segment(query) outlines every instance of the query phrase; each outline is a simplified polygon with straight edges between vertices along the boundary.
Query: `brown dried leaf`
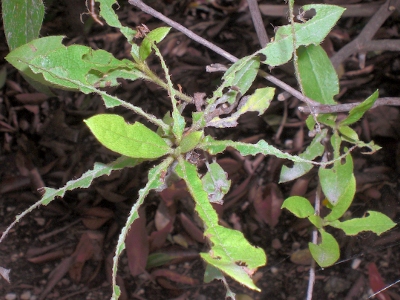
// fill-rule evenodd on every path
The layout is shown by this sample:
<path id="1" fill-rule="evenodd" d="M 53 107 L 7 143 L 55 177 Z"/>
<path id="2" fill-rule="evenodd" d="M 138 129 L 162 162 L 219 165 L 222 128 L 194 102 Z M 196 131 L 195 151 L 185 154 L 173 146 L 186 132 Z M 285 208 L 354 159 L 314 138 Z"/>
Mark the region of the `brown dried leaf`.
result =
<path id="1" fill-rule="evenodd" d="M 102 207 L 91 207 L 85 211 L 82 217 L 82 221 L 84 225 L 88 228 L 92 230 L 94 230 L 98 229 L 103 225 L 109 220 L 114 217 L 114 213 L 110 209 Z"/>
<path id="2" fill-rule="evenodd" d="M 198 280 L 195 279 L 184 275 L 179 274 L 168 269 L 158 269 L 153 271 L 151 274 L 154 277 L 165 277 L 172 281 L 184 284 L 190 285 L 194 285 L 198 284 Z"/>
<path id="3" fill-rule="evenodd" d="M 259 188 L 255 196 L 253 203 L 257 216 L 264 222 L 269 225 L 273 228 L 277 225 L 281 212 L 281 207 L 284 200 L 283 196 L 277 184 L 273 183 L 268 183 L 263 190 Z"/>
<path id="4" fill-rule="evenodd" d="M 312 257 L 310 252 L 308 248 L 304 249 L 303 249 L 295 251 L 290 257 L 290 260 L 294 263 L 300 265 L 310 265 L 312 260 Z"/>
<path id="5" fill-rule="evenodd" d="M 104 189 L 102 188 L 96 187 L 96 191 L 105 199 L 108 201 L 115 203 L 123 202 L 123 201 L 127 200 L 127 197 L 121 195 L 113 192 L 108 189 Z"/>
<path id="6" fill-rule="evenodd" d="M 371 134 L 373 137 L 376 136 L 389 137 L 398 139 L 400 136 L 400 113 L 398 109 L 394 107 L 384 106 L 380 106 L 373 109 L 369 110 L 366 114 L 367 119 L 369 122 Z"/>
<path id="7" fill-rule="evenodd" d="M 171 220 L 165 227 L 160 230 L 155 231 L 151 233 L 150 238 L 149 236 L 150 252 L 152 252 L 160 248 L 163 246 L 169 234 L 172 232 L 173 228 L 173 223 Z"/>
<path id="8" fill-rule="evenodd" d="M 171 205 L 167 206 L 166 202 L 162 201 L 160 201 L 154 218 L 155 224 L 155 226 L 157 230 L 161 230 L 166 227 L 169 223 L 174 223 L 176 215 L 176 206 L 174 202 L 167 202 Z"/>
<path id="9" fill-rule="evenodd" d="M 75 252 L 70 256 L 74 259 L 69 271 L 69 274 L 72 280 L 76 282 L 79 282 L 81 278 L 82 269 L 87 260 L 93 259 L 98 260 L 102 257 L 102 248 L 104 236 L 102 233 L 94 231 L 88 231 L 83 233 L 77 246 Z"/>
<path id="10" fill-rule="evenodd" d="M 205 243 L 206 241 L 203 234 L 203 231 L 198 228 L 193 221 L 186 216 L 186 214 L 182 213 L 181 212 L 179 216 L 182 224 L 182 225 L 187 233 L 196 241 L 200 243 Z"/>

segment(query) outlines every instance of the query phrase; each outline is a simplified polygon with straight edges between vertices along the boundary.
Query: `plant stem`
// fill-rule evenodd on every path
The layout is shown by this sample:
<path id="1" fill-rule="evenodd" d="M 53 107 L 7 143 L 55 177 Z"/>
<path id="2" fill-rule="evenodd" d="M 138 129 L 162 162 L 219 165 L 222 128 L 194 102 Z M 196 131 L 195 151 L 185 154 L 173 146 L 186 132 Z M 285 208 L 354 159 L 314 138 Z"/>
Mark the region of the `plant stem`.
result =
<path id="1" fill-rule="evenodd" d="M 207 47 L 216 53 L 224 57 L 230 61 L 235 62 L 239 60 L 239 59 L 221 48 L 199 36 L 185 27 L 178 23 L 170 19 L 147 5 L 140 0 L 129 0 L 128 2 L 132 5 L 137 7 L 143 11 L 164 22 L 187 36 L 191 39 Z M 285 90 L 292 95 L 302 101 L 308 104 L 318 105 L 319 103 L 303 95 L 302 93 L 291 87 L 277 78 L 261 70 L 260 69 L 259 74 L 264 78 L 272 83 Z"/>
<path id="2" fill-rule="evenodd" d="M 307 296 L 306 300 L 310 300 L 312 299 L 313 289 L 315 281 L 315 270 L 316 264 L 314 259 L 312 259 L 311 264 L 311 266 L 309 272 L 309 278 L 308 285 Z M 320 200 L 321 187 L 319 183 L 316 190 L 315 201 L 314 209 L 315 211 L 315 215 L 319 216 L 320 212 Z M 317 244 L 318 240 L 318 232 L 316 228 L 314 228 L 312 234 L 312 242 L 313 244 Z"/>

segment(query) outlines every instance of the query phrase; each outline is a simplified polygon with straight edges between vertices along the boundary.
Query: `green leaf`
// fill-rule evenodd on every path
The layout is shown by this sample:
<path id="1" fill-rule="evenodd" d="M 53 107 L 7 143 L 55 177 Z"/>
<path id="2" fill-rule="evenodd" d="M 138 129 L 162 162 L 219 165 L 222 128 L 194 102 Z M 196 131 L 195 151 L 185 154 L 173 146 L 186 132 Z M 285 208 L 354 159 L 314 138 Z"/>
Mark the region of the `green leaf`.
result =
<path id="1" fill-rule="evenodd" d="M 331 212 L 326 216 L 324 218 L 325 221 L 332 221 L 338 219 L 343 216 L 343 215 L 348 209 L 353 201 L 356 190 L 356 180 L 354 175 L 352 174 L 343 193 L 342 193 L 338 199 L 338 202 L 331 208 Z"/>
<path id="2" fill-rule="evenodd" d="M 212 99 L 209 100 L 209 103 L 215 101 L 216 99 L 221 97 L 225 88 L 234 86 L 238 88 L 241 94 L 244 95 L 248 90 L 251 86 L 255 79 L 257 75 L 260 64 L 259 58 L 254 56 L 248 56 L 241 59 L 236 62 L 227 70 L 222 78 L 223 82 L 221 86 L 214 92 Z M 229 98 L 234 98 L 238 94 L 235 90 Z"/>
<path id="3" fill-rule="evenodd" d="M 79 188 L 85 188 L 89 187 L 94 179 L 104 175 L 108 175 L 114 170 L 119 170 L 128 167 L 133 167 L 142 162 L 143 161 L 138 159 L 127 157 L 121 157 L 112 163 L 108 164 L 99 163 L 95 163 L 93 169 L 86 172 L 78 179 L 71 180 L 66 183 L 64 187 L 58 189 L 48 188 L 44 188 L 45 193 L 40 201 L 44 205 L 48 204 L 57 197 L 63 197 L 65 194 L 65 192 Z"/>
<path id="4" fill-rule="evenodd" d="M 7 55 L 6 60 L 23 73 L 35 80 L 60 88 L 75 90 L 79 90 L 85 93 L 97 92 L 94 87 L 114 86 L 119 84 L 115 79 L 122 78 L 133 80 L 145 76 L 136 69 L 136 65 L 130 61 L 125 59 L 121 60 L 116 59 L 109 53 L 103 50 L 94 50 L 88 47 L 79 45 L 73 45 L 66 48 L 62 43 L 63 36 L 52 36 L 34 40 L 29 43 L 18 48 Z"/>
<path id="5" fill-rule="evenodd" d="M 223 204 L 223 198 L 230 188 L 231 182 L 227 177 L 226 173 L 219 164 L 214 162 L 210 164 L 206 163 L 208 171 L 202 178 L 202 181 L 204 188 L 208 195 L 210 202 L 215 203 Z"/>
<path id="6" fill-rule="evenodd" d="M 2 6 L 4 30 L 8 45 L 10 50 L 14 50 L 18 47 L 23 45 L 38 37 L 42 24 L 44 13 L 44 6 L 42 0 L 2 0 Z M 25 80 L 37 90 L 50 96 L 55 96 L 44 83 L 44 79 L 40 84 L 40 76 L 38 76 L 38 80 L 31 80 L 32 77 L 21 73 Z"/>
<path id="7" fill-rule="evenodd" d="M 16 217 L 15 221 L 10 224 L 4 231 L 2 238 L 6 236 L 7 232 L 18 223 L 20 219 L 41 205 L 47 205 L 57 197 L 63 197 L 67 191 L 79 188 L 87 188 L 91 184 L 94 179 L 103 175 L 108 175 L 114 170 L 118 170 L 127 167 L 133 167 L 141 162 L 141 160 L 125 157 L 121 157 L 114 162 L 109 164 L 95 163 L 94 168 L 86 172 L 79 178 L 74 180 L 68 181 L 64 187 L 58 189 L 48 188 L 44 188 L 44 193 L 42 199 L 29 207 Z"/>
<path id="8" fill-rule="evenodd" d="M 100 3 L 100 10 L 99 15 L 106 21 L 107 25 L 112 26 L 119 29 L 129 42 L 133 40 L 135 35 L 137 31 L 130 28 L 122 25 L 119 20 L 117 14 L 116 16 L 115 9 L 112 7 L 115 3 L 117 9 L 119 6 L 118 2 L 115 0 L 95 0 L 95 1 Z"/>
<path id="9" fill-rule="evenodd" d="M 239 151 L 243 156 L 250 155 L 264 154 L 265 155 L 273 155 L 279 158 L 288 159 L 297 162 L 308 163 L 312 163 L 311 161 L 301 158 L 298 156 L 291 155 L 280 150 L 270 145 L 265 141 L 261 140 L 256 144 L 249 144 L 240 142 L 236 142 L 228 140 L 223 140 L 219 141 L 215 140 L 210 136 L 206 136 L 203 140 L 199 145 L 198 148 L 202 149 L 208 152 L 213 155 L 223 152 L 227 147 L 231 147 Z"/>
<path id="10" fill-rule="evenodd" d="M 130 157 L 151 159 L 160 157 L 168 153 L 173 152 L 162 138 L 154 132 L 139 122 L 135 122 L 133 125 L 127 124 L 122 116 L 110 114 L 100 114 L 85 120 L 85 122 L 97 139 L 105 146 L 109 149 L 116 152 Z"/>
<path id="11" fill-rule="evenodd" d="M 192 132 L 185 136 L 184 135 L 180 144 L 181 152 L 181 153 L 185 153 L 190 151 L 194 149 L 198 144 L 203 136 L 203 131 L 195 131 L 197 132 Z"/>
<path id="12" fill-rule="evenodd" d="M 350 154 L 346 156 L 346 162 L 342 165 L 340 161 L 336 161 L 330 169 L 324 168 L 319 168 L 319 177 L 322 189 L 329 202 L 333 205 L 336 205 L 343 194 L 345 194 L 348 187 L 350 181 L 353 175 L 353 162 Z"/>
<path id="13" fill-rule="evenodd" d="M 324 268 L 332 265 L 339 259 L 340 255 L 340 249 L 338 244 L 335 238 L 330 234 L 326 232 L 322 229 L 318 229 L 321 235 L 322 240 L 320 244 L 316 245 L 312 243 L 309 243 L 309 248 L 312 255 L 314 259 L 320 267 Z"/>
<path id="14" fill-rule="evenodd" d="M 169 32 L 171 28 L 169 27 L 160 27 L 155 29 L 148 33 L 142 42 L 142 43 L 139 49 L 139 55 L 141 60 L 146 60 L 149 55 L 150 55 L 152 47 L 153 44 L 161 42 Z"/>
<path id="15" fill-rule="evenodd" d="M 2 13 L 5 36 L 10 50 L 12 50 L 31 41 L 31 40 L 36 39 L 39 35 L 44 15 L 44 6 L 42 0 L 2 0 Z"/>
<path id="16" fill-rule="evenodd" d="M 32 72 L 28 65 L 19 61 L 20 58 L 22 57 L 28 61 L 32 60 L 35 56 L 37 51 L 39 53 L 44 53 L 47 51 L 51 51 L 60 46 L 63 37 L 61 36 L 42 39 L 38 39 L 34 40 L 29 43 L 35 51 L 31 51 L 27 50 L 25 45 L 22 46 L 15 49 L 7 55 L 5 59 L 16 68 L 17 68 L 28 82 L 38 90 L 48 95 L 52 95 L 51 91 L 46 87 L 51 85 L 44 79 L 42 74 L 36 74 Z M 39 84 L 35 84 L 36 81 Z"/>
<path id="17" fill-rule="evenodd" d="M 296 179 L 310 171 L 312 169 L 313 165 L 309 163 L 296 163 L 290 168 L 284 165 L 281 170 L 280 179 L 279 183 L 287 182 Z M 318 134 L 316 135 L 311 143 L 304 152 L 299 155 L 299 157 L 305 159 L 309 160 L 313 160 L 317 157 L 322 155 L 324 151 L 324 146 L 320 143 L 326 136 L 328 130 L 323 130 Z"/>
<path id="18" fill-rule="evenodd" d="M 306 47 L 301 47 L 297 50 L 299 73 L 304 93 L 306 96 L 322 104 L 328 105 L 337 103 L 333 99 L 334 96 L 339 93 L 339 83 L 337 74 L 328 56 L 321 46 L 310 45 Z"/>
<path id="19" fill-rule="evenodd" d="M 266 261 L 266 257 L 264 251 L 260 248 L 256 248 L 249 243 L 241 232 L 220 226 L 218 223 L 218 217 L 209 200 L 206 192 L 200 179 L 195 166 L 179 158 L 176 173 L 185 181 L 189 191 L 193 198 L 196 204 L 195 209 L 204 223 L 205 229 L 205 236 L 209 238 L 212 244 L 211 249 L 208 253 L 202 253 L 201 256 L 206 262 L 216 267 L 237 281 L 251 289 L 259 290 L 249 276 L 259 267 L 265 265 Z"/>
<path id="20" fill-rule="evenodd" d="M 379 212 L 373 211 L 367 211 L 368 216 L 361 218 L 354 218 L 350 220 L 342 222 L 338 220 L 329 223 L 330 226 L 341 229 L 348 235 L 356 235 L 363 231 L 371 231 L 379 235 L 393 228 L 396 224 L 390 218 L 383 214 Z"/>
<path id="21" fill-rule="evenodd" d="M 358 135 L 353 129 L 348 126 L 340 126 L 338 129 L 339 131 L 347 141 L 354 142 L 352 143 L 359 141 L 359 139 Z"/>
<path id="22" fill-rule="evenodd" d="M 247 112 L 256 111 L 261 115 L 266 111 L 270 104 L 273 98 L 275 90 L 276 89 L 268 87 L 266 88 L 261 88 L 256 90 L 254 94 L 248 97 L 243 97 L 238 107 L 237 111 L 230 116 L 225 118 L 216 117 L 206 124 L 209 127 L 225 128 L 226 127 L 234 127 L 238 125 L 237 121 L 241 115 Z"/>
<path id="23" fill-rule="evenodd" d="M 295 23 L 294 26 L 296 37 L 296 47 L 303 46 L 307 46 L 311 44 L 317 45 L 321 43 L 339 19 L 345 9 L 337 6 L 322 4 L 309 4 L 302 7 L 305 12 L 314 8 L 316 14 L 313 18 L 304 23 Z M 293 46 L 292 25 L 280 26 L 277 31 L 273 42 L 268 43 L 266 47 L 257 52 L 265 55 L 266 59 L 262 62 L 271 66 L 276 66 L 281 65 L 289 61 L 293 54 Z"/>
<path id="24" fill-rule="evenodd" d="M 303 197 L 297 196 L 293 196 L 288 198 L 283 202 L 281 209 L 285 208 L 289 210 L 292 213 L 299 218 L 305 218 L 310 216 L 314 214 L 314 209 L 312 205 L 310 204 L 309 200 Z"/>
<path id="25" fill-rule="evenodd" d="M 232 299 L 236 299 L 236 295 L 230 288 L 224 276 L 220 270 L 213 266 L 207 263 L 204 276 L 204 281 L 205 283 L 209 283 L 215 279 L 220 280 L 223 282 L 226 289 L 226 298 L 227 300 L 229 296 Z"/>
<path id="26" fill-rule="evenodd" d="M 339 123 L 339 126 L 343 126 L 350 125 L 356 122 L 361 119 L 365 112 L 369 110 L 373 105 L 378 98 L 379 94 L 378 90 L 377 90 L 369 97 L 364 101 L 352 109 L 350 111 L 348 117 L 343 120 Z"/>
<path id="27" fill-rule="evenodd" d="M 308 220 L 318 229 L 322 229 L 325 224 L 324 220 L 319 216 L 317 215 L 310 215 L 308 218 Z"/>
<path id="28" fill-rule="evenodd" d="M 145 187 L 140 190 L 138 198 L 134 205 L 132 206 L 127 220 L 124 227 L 123 227 L 119 236 L 114 257 L 113 256 L 112 278 L 112 282 L 113 292 L 112 299 L 118 299 L 119 294 L 117 292 L 119 288 L 116 283 L 118 265 L 118 261 L 120 256 L 122 252 L 125 248 L 125 240 L 129 230 L 132 224 L 139 216 L 138 210 L 143 203 L 145 198 L 151 190 L 155 190 L 160 189 L 165 186 L 164 178 L 161 178 L 161 174 L 166 173 L 168 168 L 173 161 L 173 157 L 168 157 L 162 162 L 158 165 L 152 168 L 149 172 L 148 177 L 148 181 Z"/>

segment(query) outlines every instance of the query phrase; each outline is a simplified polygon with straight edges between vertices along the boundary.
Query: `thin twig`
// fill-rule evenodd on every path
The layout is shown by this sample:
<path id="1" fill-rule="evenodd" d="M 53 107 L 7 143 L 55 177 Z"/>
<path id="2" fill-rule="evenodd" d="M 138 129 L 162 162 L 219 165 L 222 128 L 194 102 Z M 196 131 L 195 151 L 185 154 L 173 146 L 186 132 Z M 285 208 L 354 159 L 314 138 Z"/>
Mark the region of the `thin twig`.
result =
<path id="1" fill-rule="evenodd" d="M 128 2 L 132 5 L 137 7 L 143 11 L 164 22 L 187 36 L 191 39 L 203 45 L 232 62 L 238 61 L 239 59 L 221 48 L 199 36 L 185 27 L 163 15 L 147 5 L 140 0 L 129 0 Z M 277 78 L 261 70 L 260 69 L 259 73 L 262 77 L 279 87 L 285 90 L 292 95 L 302 101 L 313 106 L 317 106 L 319 103 L 305 96 L 300 92 L 285 83 Z"/>
<path id="2" fill-rule="evenodd" d="M 307 295 L 307 300 L 311 300 L 312 299 L 313 289 L 315 282 L 315 272 L 316 264 L 314 259 L 312 259 L 311 264 L 311 266 L 309 272 L 309 277 Z M 320 184 L 318 184 L 315 197 L 315 203 L 314 207 L 315 211 L 315 215 L 319 216 L 320 212 L 320 196 L 321 188 Z M 317 244 L 318 240 L 318 232 L 316 228 L 314 228 L 312 234 L 312 242 L 313 244 Z"/>
<path id="3" fill-rule="evenodd" d="M 332 113 L 347 112 L 358 105 L 363 102 L 358 102 L 354 103 L 350 103 L 334 105 L 320 105 L 314 106 L 312 107 L 313 111 L 313 113 Z M 381 98 L 378 98 L 372 107 L 373 108 L 380 106 L 400 106 L 400 98 L 398 97 L 385 97 Z M 302 106 L 297 108 L 304 113 L 310 113 L 310 108 L 307 106 Z"/>
<path id="4" fill-rule="evenodd" d="M 269 40 L 262 18 L 258 5 L 257 0 L 247 0 L 250 12 L 253 22 L 259 41 L 260 44 L 262 48 L 266 46 L 269 41 Z"/>
<path id="5" fill-rule="evenodd" d="M 389 16 L 393 13 L 397 6 L 398 10 L 400 6 L 400 0 L 387 0 L 374 15 L 369 21 L 358 36 L 353 41 L 349 43 L 338 51 L 331 59 L 332 64 L 336 68 L 346 59 L 353 54 L 359 52 L 365 51 L 372 39 L 375 34 Z"/>

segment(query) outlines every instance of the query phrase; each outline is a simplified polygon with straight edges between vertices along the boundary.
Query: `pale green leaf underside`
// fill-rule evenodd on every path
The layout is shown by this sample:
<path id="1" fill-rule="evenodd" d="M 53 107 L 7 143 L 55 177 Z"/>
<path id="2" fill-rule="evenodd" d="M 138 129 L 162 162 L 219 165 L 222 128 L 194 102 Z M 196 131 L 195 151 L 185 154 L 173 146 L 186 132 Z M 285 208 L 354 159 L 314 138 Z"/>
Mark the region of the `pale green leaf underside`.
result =
<path id="1" fill-rule="evenodd" d="M 338 161 L 334 163 L 332 168 L 319 168 L 319 177 L 322 189 L 325 195 L 328 200 L 332 205 L 336 205 L 341 197 L 346 192 L 350 180 L 353 175 L 353 163 L 351 155 L 346 155 L 346 163 L 342 164 Z"/>
<path id="2" fill-rule="evenodd" d="M 157 134 L 139 122 L 135 122 L 134 124 L 127 124 L 122 116 L 110 114 L 99 114 L 84 121 L 98 140 L 106 147 L 111 150 L 126 156 L 138 158 L 145 158 L 150 159 L 160 157 L 172 151 L 163 139 Z"/>
<path id="3" fill-rule="evenodd" d="M 303 6 L 303 10 L 306 11 L 313 9 L 316 11 L 316 15 L 310 20 L 304 23 L 295 23 L 294 27 L 296 35 L 296 47 L 305 46 L 312 44 L 317 45 L 321 43 L 336 23 L 345 9 L 334 5 L 311 4 Z M 281 65 L 289 61 L 293 54 L 293 41 L 291 25 L 280 26 L 277 32 L 274 41 L 270 43 L 258 52 L 266 56 L 266 60 L 262 62 L 271 66 L 276 66 Z"/>
<path id="4" fill-rule="evenodd" d="M 207 123 L 207 127 L 215 127 L 219 128 L 234 127 L 238 125 L 237 121 L 241 115 L 247 112 L 251 112 L 255 111 L 259 113 L 259 115 L 263 114 L 269 106 L 273 98 L 275 90 L 274 88 L 267 87 L 265 88 L 261 88 L 256 90 L 254 94 L 248 97 L 243 97 L 240 103 L 236 112 L 231 115 L 227 117 L 223 118 L 216 117 Z"/>
<path id="5" fill-rule="evenodd" d="M 207 165 L 208 172 L 202 177 L 203 186 L 208 195 L 210 202 L 215 203 L 223 204 L 223 199 L 224 195 L 228 193 L 230 187 L 231 181 L 226 177 L 228 176 L 219 164 L 215 162 Z"/>
<path id="6" fill-rule="evenodd" d="M 352 174 L 343 192 L 338 199 L 338 202 L 331 208 L 332 210 L 324 219 L 327 221 L 332 221 L 340 218 L 348 209 L 353 201 L 356 190 L 356 180 L 354 174 Z"/>
<path id="7" fill-rule="evenodd" d="M 336 240 L 333 236 L 322 229 L 319 229 L 322 239 L 321 243 L 318 245 L 312 244 L 314 243 L 309 243 L 309 248 L 312 255 L 314 259 L 318 264 L 320 266 L 324 268 L 332 265 L 339 259 L 340 255 L 340 249 L 338 244 Z"/>
<path id="8" fill-rule="evenodd" d="M 356 235 L 363 231 L 371 231 L 379 235 L 393 228 L 396 224 L 390 218 L 383 214 L 379 212 L 373 211 L 368 211 L 368 216 L 361 218 L 354 218 L 350 220 L 342 222 L 336 220 L 328 224 L 334 227 L 341 229 L 348 235 Z"/>
<path id="9" fill-rule="evenodd" d="M 280 183 L 287 182 L 295 179 L 307 173 L 312 169 L 313 165 L 308 163 L 296 162 L 292 167 L 282 166 L 280 177 Z M 328 130 L 322 130 L 319 134 L 315 136 L 313 140 L 303 153 L 299 154 L 299 157 L 303 159 L 312 160 L 319 156 L 323 155 L 324 147 L 321 142 L 326 136 Z"/>

